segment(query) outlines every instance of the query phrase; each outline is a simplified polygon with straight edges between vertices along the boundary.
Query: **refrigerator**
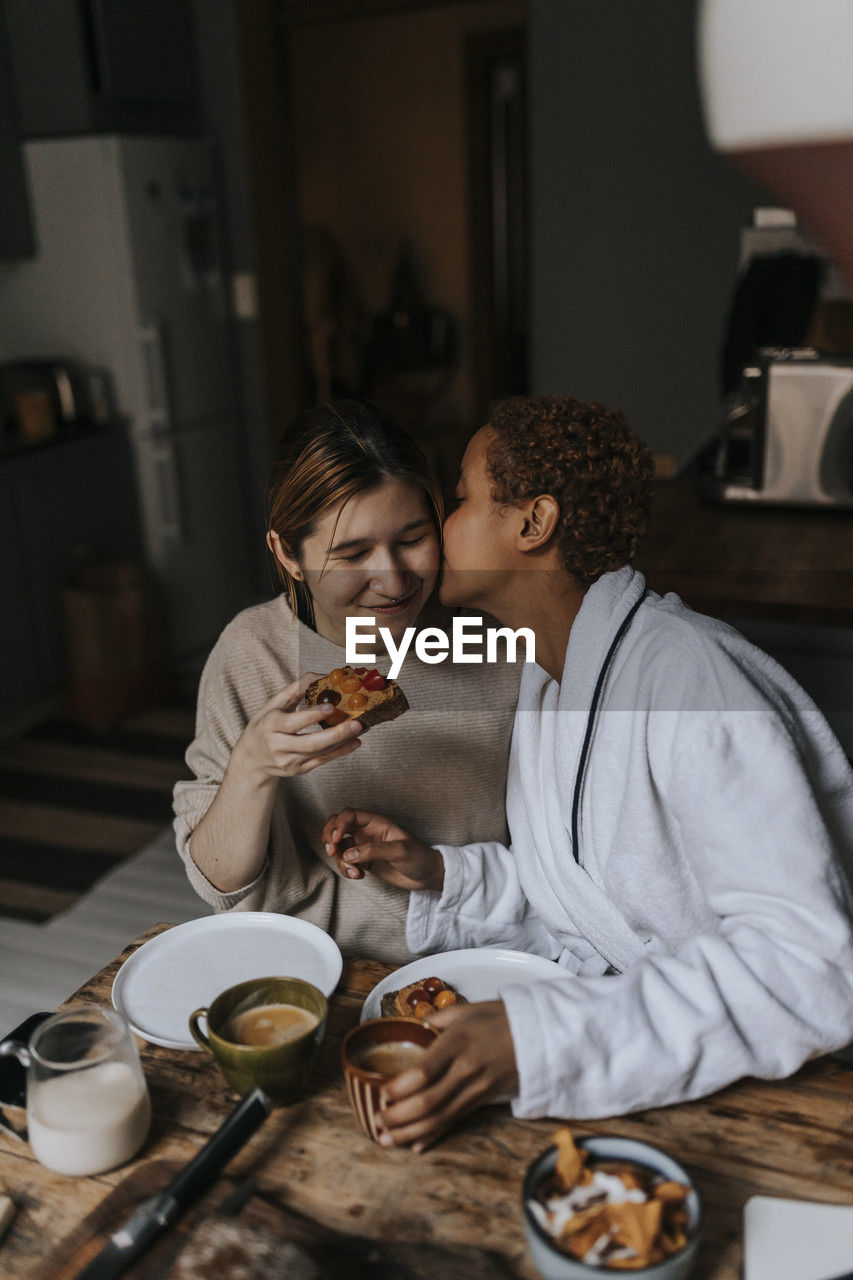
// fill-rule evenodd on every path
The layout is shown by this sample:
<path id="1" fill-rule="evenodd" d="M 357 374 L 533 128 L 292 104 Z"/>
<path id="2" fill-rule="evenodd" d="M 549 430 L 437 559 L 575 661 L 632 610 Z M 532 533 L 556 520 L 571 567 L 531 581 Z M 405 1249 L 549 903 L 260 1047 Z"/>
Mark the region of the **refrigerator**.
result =
<path id="1" fill-rule="evenodd" d="M 171 654 L 180 660 L 208 649 L 225 623 L 248 601 L 250 578 L 246 474 L 248 466 L 236 409 L 211 147 L 206 140 L 162 137 L 89 136 L 29 141 L 23 148 L 38 247 L 34 259 L 4 265 L 0 281 L 0 360 L 62 356 L 108 372 L 118 418 L 131 439 L 147 560 L 158 574 L 164 593 Z"/>

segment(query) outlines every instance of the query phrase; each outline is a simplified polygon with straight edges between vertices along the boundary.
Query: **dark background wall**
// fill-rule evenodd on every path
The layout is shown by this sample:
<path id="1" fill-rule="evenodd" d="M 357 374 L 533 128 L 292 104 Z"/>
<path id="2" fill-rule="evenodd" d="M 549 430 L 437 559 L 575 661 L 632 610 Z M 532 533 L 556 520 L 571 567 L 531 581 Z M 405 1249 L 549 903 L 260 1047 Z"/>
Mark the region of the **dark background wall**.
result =
<path id="1" fill-rule="evenodd" d="M 250 192 L 246 158 L 245 120 L 239 37 L 233 4 L 224 0 L 193 0 L 200 106 L 206 134 L 214 139 L 219 166 L 232 282 L 235 274 L 243 274 L 250 291 L 255 285 L 256 260 Z M 251 542 L 257 587 L 268 585 L 263 537 L 264 525 L 264 490 L 269 447 L 269 430 L 257 314 L 238 314 L 232 300 L 235 373 L 247 454 L 247 484 L 252 526 Z"/>
<path id="2" fill-rule="evenodd" d="M 531 330 L 532 378 L 535 392 L 567 392 L 622 408 L 653 449 L 681 457 L 710 432 L 719 415 L 717 355 L 737 265 L 739 227 L 749 223 L 753 205 L 773 203 L 709 147 L 704 137 L 695 75 L 694 0 L 530 0 L 530 144 L 532 304 Z"/>

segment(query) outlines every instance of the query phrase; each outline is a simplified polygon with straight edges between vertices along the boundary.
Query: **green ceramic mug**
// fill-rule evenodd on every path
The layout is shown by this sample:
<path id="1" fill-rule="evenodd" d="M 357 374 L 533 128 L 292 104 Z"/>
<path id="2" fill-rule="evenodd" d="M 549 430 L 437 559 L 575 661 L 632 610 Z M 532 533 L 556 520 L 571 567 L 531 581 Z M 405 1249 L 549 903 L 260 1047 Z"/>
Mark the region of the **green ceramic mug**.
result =
<path id="1" fill-rule="evenodd" d="M 324 1034 L 328 1009 L 326 998 L 319 989 L 300 978 L 269 977 L 242 982 L 220 993 L 209 1006 L 197 1009 L 189 1016 L 189 1028 L 197 1044 L 211 1052 L 229 1085 L 238 1093 L 244 1094 L 259 1086 L 277 1103 L 291 1102 L 306 1087 L 316 1054 Z M 242 1043 L 228 1037 L 235 1034 L 231 1021 L 259 1007 L 270 1005 L 288 1005 L 300 1008 L 315 1016 L 317 1021 L 285 1043 L 264 1046 Z M 207 1035 L 199 1027 L 200 1018 L 207 1018 Z"/>

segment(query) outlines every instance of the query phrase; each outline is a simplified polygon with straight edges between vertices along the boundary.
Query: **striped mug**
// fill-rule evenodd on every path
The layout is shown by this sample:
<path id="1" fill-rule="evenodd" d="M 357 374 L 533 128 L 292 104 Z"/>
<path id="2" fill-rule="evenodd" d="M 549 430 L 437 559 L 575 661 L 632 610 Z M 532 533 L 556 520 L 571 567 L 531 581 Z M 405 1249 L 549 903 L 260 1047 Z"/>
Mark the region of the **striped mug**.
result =
<path id="1" fill-rule="evenodd" d="M 374 1141 L 378 1141 L 377 1119 L 380 1108 L 380 1093 L 383 1085 L 395 1075 L 415 1064 L 422 1051 L 432 1043 L 439 1033 L 437 1029 L 425 1021 L 411 1017 L 387 1017 L 368 1021 L 352 1029 L 345 1038 L 342 1048 L 342 1062 L 345 1082 L 351 1104 L 362 1129 Z"/>

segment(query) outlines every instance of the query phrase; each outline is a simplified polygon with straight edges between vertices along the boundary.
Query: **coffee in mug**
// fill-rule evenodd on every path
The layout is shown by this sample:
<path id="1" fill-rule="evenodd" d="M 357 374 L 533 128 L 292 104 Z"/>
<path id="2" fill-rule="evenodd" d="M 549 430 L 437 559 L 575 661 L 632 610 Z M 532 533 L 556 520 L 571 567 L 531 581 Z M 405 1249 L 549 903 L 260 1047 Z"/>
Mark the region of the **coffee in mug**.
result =
<path id="1" fill-rule="evenodd" d="M 239 1044 L 255 1047 L 267 1047 L 281 1045 L 296 1039 L 315 1028 L 319 1021 L 317 1015 L 304 1008 L 289 1004 L 264 1004 L 232 1016 L 221 1033 L 224 1038 Z"/>
<path id="2" fill-rule="evenodd" d="M 353 1063 L 364 1071 L 387 1077 L 396 1075 L 417 1066 L 425 1051 L 425 1046 L 414 1042 L 405 1041 L 371 1045 L 353 1057 Z"/>
<path id="3" fill-rule="evenodd" d="M 350 1101 L 358 1121 L 367 1136 L 378 1142 L 382 1090 L 387 1079 L 415 1066 L 439 1034 L 438 1030 L 427 1022 L 411 1017 L 386 1017 L 369 1021 L 351 1029 L 344 1040 L 341 1052 L 344 1077 Z"/>
<path id="4" fill-rule="evenodd" d="M 195 1010 L 189 1017 L 190 1031 L 197 1043 L 212 1054 L 228 1084 L 238 1093 L 246 1094 L 256 1087 L 262 1088 L 276 1104 L 290 1102 L 301 1093 L 309 1081 L 316 1053 L 324 1034 L 328 1007 L 326 997 L 319 989 L 300 978 L 269 977 L 250 980 L 236 985 L 219 994 L 208 1006 Z"/>

